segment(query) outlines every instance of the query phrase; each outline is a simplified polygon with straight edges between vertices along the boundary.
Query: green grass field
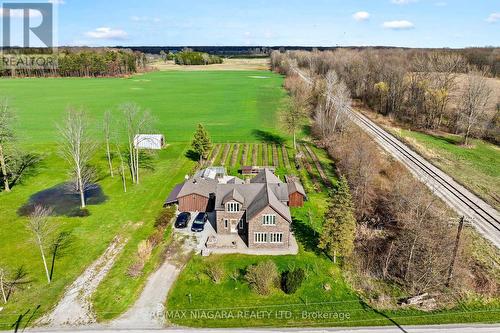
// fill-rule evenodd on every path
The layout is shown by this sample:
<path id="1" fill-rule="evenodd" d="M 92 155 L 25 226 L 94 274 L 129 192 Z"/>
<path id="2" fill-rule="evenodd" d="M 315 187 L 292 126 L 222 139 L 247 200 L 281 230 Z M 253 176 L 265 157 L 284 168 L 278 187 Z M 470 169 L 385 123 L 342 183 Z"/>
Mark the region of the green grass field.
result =
<path id="1" fill-rule="evenodd" d="M 215 255 L 208 258 L 194 257 L 182 273 L 169 295 L 167 302 L 167 315 L 170 321 L 177 325 L 196 327 L 282 327 L 361 326 L 434 324 L 472 322 L 496 322 L 498 317 L 498 302 L 487 307 L 480 304 L 465 304 L 445 311 L 425 312 L 411 309 L 392 311 L 377 311 L 358 297 L 353 289 L 344 282 L 341 269 L 323 256 L 302 248 L 297 256 L 285 256 L 271 257 L 236 255 Z M 249 265 L 269 259 L 275 262 L 280 272 L 299 267 L 306 271 L 306 280 L 295 294 L 289 295 L 277 289 L 269 296 L 261 296 L 252 291 L 244 280 L 244 272 Z M 225 278 L 218 284 L 213 283 L 204 272 L 206 265 L 217 263 L 224 269 Z M 325 291 L 325 285 L 329 285 L 331 289 Z"/>
<path id="2" fill-rule="evenodd" d="M 22 266 L 28 273 L 26 279 L 31 282 L 23 288 L 13 293 L 0 315 L 0 329 L 5 329 L 16 320 L 19 315 L 29 309 L 33 311 L 37 306 L 41 306 L 34 318 L 51 308 L 62 295 L 65 287 L 76 279 L 91 262 L 103 253 L 108 244 L 117 234 L 129 239 L 123 254 L 128 254 L 136 249 L 139 241 L 148 237 L 154 230 L 153 223 L 162 206 L 163 201 L 175 184 L 182 180 L 185 174 L 192 170 L 194 163 L 183 156 L 189 147 L 185 144 L 173 144 L 159 154 L 154 163 L 155 171 L 143 171 L 143 184 L 136 186 L 129 185 L 129 192 L 123 193 L 119 177 L 112 178 L 106 177 L 99 182 L 108 200 L 103 204 L 89 207 L 91 215 L 85 218 L 51 217 L 51 222 L 55 229 L 55 234 L 65 231 L 70 233 L 68 247 L 60 252 L 55 262 L 53 282 L 48 286 L 40 256 L 37 248 L 31 240 L 31 236 L 25 226 L 26 218 L 18 216 L 17 209 L 26 202 L 32 194 L 66 181 L 67 169 L 64 162 L 55 152 L 55 145 L 46 145 L 42 150 L 39 145 L 30 145 L 26 148 L 37 148 L 44 156 L 44 161 L 36 176 L 30 178 L 22 185 L 16 186 L 11 193 L 0 193 L 0 228 L 1 232 L 0 251 L 0 265 L 12 272 Z M 121 294 L 133 294 L 142 283 L 140 279 L 132 281 L 124 275 L 120 287 L 124 287 Z M 105 172 L 105 157 L 95 158 L 95 165 Z M 129 259 L 123 255 L 118 259 L 116 269 L 120 269 L 120 264 L 129 265 Z"/>
<path id="3" fill-rule="evenodd" d="M 242 142 L 257 141 L 254 130 L 276 132 L 276 111 L 286 94 L 282 88 L 283 77 L 270 72 L 235 71 L 237 72 L 198 71 L 200 72 L 156 72 L 125 78 L 93 79 L 84 78 L 26 79 L 0 79 L 0 96 L 8 98 L 11 104 L 17 111 L 20 136 L 24 142 L 43 142 L 53 141 L 58 138 L 56 124 L 60 122 L 67 106 L 84 107 L 95 122 L 100 124 L 105 110 L 114 109 L 125 102 L 134 102 L 144 108 L 149 109 L 155 118 L 157 130 L 165 135 L 168 142 L 181 142 L 190 141 L 197 124 L 204 123 L 215 142 Z"/>
<path id="4" fill-rule="evenodd" d="M 129 241 L 109 274 L 99 288 L 93 299 L 98 318 L 113 317 L 127 308 L 139 293 L 147 275 L 158 264 L 160 249 L 156 250 L 141 277 L 134 279 L 125 274 L 138 243 L 154 232 L 153 223 L 162 206 L 163 201 L 176 183 L 193 170 L 195 163 L 185 157 L 195 126 L 200 122 L 205 124 L 215 142 L 257 142 L 259 138 L 253 134 L 255 130 L 276 132 L 275 114 L 286 92 L 281 88 L 282 77 L 269 72 L 155 72 L 124 79 L 0 79 L 0 95 L 8 98 L 17 115 L 16 125 L 19 144 L 27 151 L 43 155 L 43 159 L 35 174 L 13 189 L 12 193 L 0 193 L 0 266 L 12 273 L 20 267 L 25 267 L 29 283 L 12 294 L 8 302 L 0 313 L 0 329 L 6 329 L 26 310 L 33 311 L 40 304 L 34 318 L 49 310 L 63 294 L 65 288 L 94 260 L 101 255 L 115 235 L 121 235 Z M 105 110 L 114 109 L 125 102 L 134 102 L 150 110 L 156 119 L 156 129 L 165 135 L 170 146 L 153 159 L 154 170 L 143 170 L 142 184 L 135 186 L 129 183 L 129 193 L 123 193 L 119 176 L 112 179 L 106 174 L 106 162 L 103 151 L 98 151 L 92 164 L 97 166 L 102 177 L 99 183 L 108 199 L 104 204 L 89 207 L 91 215 L 85 218 L 52 217 L 51 221 L 57 232 L 67 231 L 71 234 L 69 246 L 56 260 L 53 281 L 49 286 L 46 282 L 42 262 L 25 226 L 27 218 L 18 216 L 17 211 L 33 194 L 67 181 L 68 167 L 57 151 L 58 134 L 56 124 L 61 122 L 67 106 L 83 107 L 88 111 L 98 141 L 102 140 L 99 127 Z M 252 78 L 256 73 L 268 79 Z"/>
<path id="5" fill-rule="evenodd" d="M 472 140 L 470 147 L 466 147 L 461 144 L 462 137 L 454 135 L 434 135 L 406 130 L 394 131 L 393 132 L 404 139 L 433 163 L 461 183 L 485 199 L 496 209 L 500 209 L 500 151 L 499 147 L 481 140 Z"/>

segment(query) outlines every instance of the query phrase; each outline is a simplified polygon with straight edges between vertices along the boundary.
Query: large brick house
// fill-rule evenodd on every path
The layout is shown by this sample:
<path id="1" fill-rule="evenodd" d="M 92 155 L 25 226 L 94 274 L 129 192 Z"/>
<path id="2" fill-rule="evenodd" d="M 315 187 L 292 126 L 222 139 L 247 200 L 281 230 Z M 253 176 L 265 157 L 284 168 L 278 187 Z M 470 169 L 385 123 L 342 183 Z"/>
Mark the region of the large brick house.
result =
<path id="1" fill-rule="evenodd" d="M 167 204 L 178 202 L 180 211 L 205 211 L 198 208 L 211 206 L 210 200 L 214 200 L 213 205 L 215 219 L 214 224 L 217 234 L 224 235 L 239 235 L 245 242 L 249 248 L 285 248 L 289 246 L 292 220 L 289 205 L 290 200 L 293 199 L 293 206 L 301 206 L 305 198 L 305 193 L 302 186 L 295 178 L 290 178 L 293 183 L 284 183 L 268 169 L 262 169 L 249 183 L 234 177 L 228 180 L 226 176 L 215 182 L 211 179 L 196 177 L 188 180 L 173 191 L 167 200 Z"/>

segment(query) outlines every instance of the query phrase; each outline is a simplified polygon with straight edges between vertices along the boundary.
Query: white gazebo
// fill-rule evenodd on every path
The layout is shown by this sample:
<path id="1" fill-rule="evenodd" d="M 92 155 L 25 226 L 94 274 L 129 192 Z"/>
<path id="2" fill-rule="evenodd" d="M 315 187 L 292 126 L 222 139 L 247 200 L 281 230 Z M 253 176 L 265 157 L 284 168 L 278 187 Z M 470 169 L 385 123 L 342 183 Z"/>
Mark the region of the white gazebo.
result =
<path id="1" fill-rule="evenodd" d="M 165 147 L 166 143 L 165 138 L 163 135 L 159 134 L 140 134 L 135 136 L 134 141 L 134 147 L 137 149 L 162 150 L 161 149 Z"/>

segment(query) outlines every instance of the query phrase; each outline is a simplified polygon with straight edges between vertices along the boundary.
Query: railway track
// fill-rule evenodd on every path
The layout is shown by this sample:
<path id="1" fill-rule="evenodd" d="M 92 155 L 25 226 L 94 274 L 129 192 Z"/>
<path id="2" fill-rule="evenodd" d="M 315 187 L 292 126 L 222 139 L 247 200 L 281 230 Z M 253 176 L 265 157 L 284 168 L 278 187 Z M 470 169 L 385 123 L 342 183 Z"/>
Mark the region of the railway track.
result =
<path id="1" fill-rule="evenodd" d="M 498 248 L 500 248 L 500 216 L 497 210 L 485 202 L 438 168 L 433 165 L 382 128 L 366 117 L 355 110 L 349 109 L 346 116 L 369 135 L 376 140 L 381 147 L 397 159 L 411 171 L 413 175 L 424 183 L 439 197 L 460 215 L 464 216 L 485 238 L 489 240 Z M 300 71 L 296 70 L 299 76 L 310 84 L 314 82 Z"/>

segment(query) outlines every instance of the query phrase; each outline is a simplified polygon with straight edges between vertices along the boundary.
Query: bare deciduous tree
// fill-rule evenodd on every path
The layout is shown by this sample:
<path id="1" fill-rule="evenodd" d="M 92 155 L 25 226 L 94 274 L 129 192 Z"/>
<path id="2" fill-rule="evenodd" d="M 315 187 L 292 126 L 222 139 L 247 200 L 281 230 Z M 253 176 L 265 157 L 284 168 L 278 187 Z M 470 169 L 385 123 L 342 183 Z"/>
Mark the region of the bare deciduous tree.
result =
<path id="1" fill-rule="evenodd" d="M 110 148 L 111 134 L 112 118 L 111 111 L 107 110 L 104 114 L 103 127 L 105 139 L 106 149 L 106 153 L 109 167 L 110 175 L 113 179 L 114 175 Z"/>
<path id="2" fill-rule="evenodd" d="M 280 113 L 280 119 L 283 127 L 287 132 L 293 136 L 293 144 L 295 150 L 297 148 L 296 139 L 296 134 L 304 122 L 306 113 L 304 105 L 299 101 L 293 98 L 286 107 L 284 107 Z"/>
<path id="3" fill-rule="evenodd" d="M 85 113 L 81 110 L 77 110 L 70 108 L 67 112 L 66 118 L 63 125 L 59 128 L 62 139 L 61 152 L 71 166 L 72 175 L 74 175 L 76 187 L 80 195 L 81 208 L 86 208 L 85 195 L 85 191 L 90 184 L 92 172 L 89 168 L 88 164 L 95 150 L 95 143 L 91 138 L 89 131 L 89 125 Z"/>
<path id="4" fill-rule="evenodd" d="M 122 179 L 122 183 L 125 194 L 127 191 L 126 179 L 125 170 L 125 165 L 121 150 L 119 145 L 117 143 L 116 147 L 117 155 L 119 156 L 120 162 L 120 175 Z"/>
<path id="5" fill-rule="evenodd" d="M 4 100 L 0 101 L 0 167 L 4 184 L 4 188 L 6 192 L 10 192 L 10 188 L 8 176 L 8 169 L 5 154 L 5 146 L 13 140 L 14 136 L 12 128 L 13 124 L 13 115 L 9 107 L 8 102 L 5 98 Z"/>
<path id="6" fill-rule="evenodd" d="M 135 140 L 139 134 L 143 134 L 149 130 L 151 126 L 152 120 L 150 113 L 147 111 L 143 110 L 137 105 L 133 103 L 127 103 L 121 106 L 121 109 L 124 115 L 125 121 L 125 125 L 128 141 L 129 163 L 133 183 L 139 184 L 140 180 L 139 175 L 139 152 L 138 144 Z"/>
<path id="7" fill-rule="evenodd" d="M 334 71 L 329 71 L 326 76 L 325 81 L 325 89 L 323 97 L 315 116 L 315 122 L 321 134 L 323 140 L 328 140 L 334 134 L 338 127 L 339 121 L 349 110 L 351 106 L 351 100 L 350 93 L 346 85 L 338 76 Z"/>
<path id="8" fill-rule="evenodd" d="M 38 246 L 41 256 L 46 274 L 47 279 L 49 284 L 51 283 L 51 279 L 46 259 L 45 252 L 45 247 L 47 246 L 47 242 L 53 231 L 53 229 L 50 223 L 49 217 L 51 214 L 52 210 L 41 206 L 35 206 L 34 211 L 30 215 L 28 219 L 27 226 L 28 230 L 32 233 L 35 244 Z"/>
<path id="9" fill-rule="evenodd" d="M 472 71 L 467 76 L 467 80 L 465 88 L 460 97 L 459 104 L 459 109 L 463 123 L 464 137 L 464 144 L 468 145 L 471 132 L 477 125 L 481 117 L 485 112 L 492 92 L 491 88 L 488 86 L 486 78 L 482 72 Z"/>

